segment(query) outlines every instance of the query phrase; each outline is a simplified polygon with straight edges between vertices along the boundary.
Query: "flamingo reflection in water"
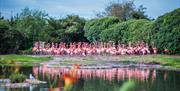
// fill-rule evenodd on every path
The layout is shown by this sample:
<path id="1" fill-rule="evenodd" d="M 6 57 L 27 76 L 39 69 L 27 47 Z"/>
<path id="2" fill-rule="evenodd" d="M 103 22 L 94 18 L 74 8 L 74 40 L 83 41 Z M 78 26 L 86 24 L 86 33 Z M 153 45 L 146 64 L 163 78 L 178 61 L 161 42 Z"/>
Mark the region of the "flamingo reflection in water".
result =
<path id="1" fill-rule="evenodd" d="M 103 78 L 106 80 L 110 80 L 110 81 L 116 78 L 118 79 L 116 80 L 123 80 L 127 78 L 128 79 L 136 78 L 137 79 L 141 81 L 147 80 L 151 75 L 153 80 L 154 79 L 156 78 L 156 70 L 154 70 L 150 71 L 150 69 L 146 69 L 134 68 L 133 69 L 129 68 L 119 68 L 103 69 L 81 69 L 79 65 L 73 65 L 72 69 L 66 68 L 53 68 L 49 67 L 49 68 L 45 66 L 41 67 L 38 67 L 39 70 L 39 73 L 43 75 L 46 73 L 51 75 L 53 77 L 55 75 L 59 75 L 59 76 L 64 74 L 64 75 L 68 76 L 66 75 L 71 75 L 73 77 L 86 79 L 90 79 L 94 77 L 98 77 Z M 33 71 L 36 75 L 37 73 L 37 71 L 36 73 Z M 61 73 L 63 74 L 60 74 Z M 38 71 L 37 69 L 36 72 L 37 70 Z"/>
<path id="2" fill-rule="evenodd" d="M 54 78 L 56 81 L 58 79 L 55 79 L 58 75 L 60 77 L 62 78 L 58 80 L 58 86 L 57 88 L 51 88 L 53 87 L 49 88 L 49 90 L 47 91 L 62 91 L 62 83 L 60 83 L 64 81 L 64 86 L 63 91 L 67 91 L 71 89 L 74 83 L 76 83 L 78 79 L 77 74 L 78 69 L 80 69 L 80 65 L 76 64 L 73 65 L 71 69 L 66 69 L 50 68 L 46 66 L 48 65 L 43 64 L 42 67 L 33 67 L 33 69 L 32 69 L 35 76 L 36 77 L 38 77 L 39 74 L 42 74 L 44 79 L 46 75 L 49 74 L 50 78 Z"/>
<path id="3" fill-rule="evenodd" d="M 70 68 L 56 67 L 48 67 L 44 65 L 41 66 L 43 67 L 38 67 L 34 70 L 37 72 L 32 71 L 36 74 L 38 73 L 44 75 L 44 74 L 48 74 L 52 76 L 57 76 L 61 77 L 64 82 L 64 90 L 66 90 L 70 89 L 73 85 L 73 84 L 77 82 L 79 78 L 85 79 L 91 79 L 96 77 L 101 78 L 105 79 L 103 80 L 107 80 L 111 81 L 117 79 L 115 80 L 121 81 L 119 80 L 124 80 L 129 79 L 127 80 L 133 79 L 137 79 L 139 81 L 144 81 L 148 79 L 150 76 L 154 81 L 156 78 L 156 70 L 145 69 L 135 68 L 117 68 L 99 69 L 86 69 L 80 68 L 80 65 L 74 64 L 70 70 Z"/>
<path id="4" fill-rule="evenodd" d="M 72 68 L 69 73 L 69 74 L 66 73 L 63 77 L 65 85 L 64 87 L 64 91 L 68 91 L 72 88 L 73 84 L 77 82 L 78 79 L 76 75 L 77 75 L 77 71 L 80 69 L 80 65 L 78 64 L 74 64 Z"/>

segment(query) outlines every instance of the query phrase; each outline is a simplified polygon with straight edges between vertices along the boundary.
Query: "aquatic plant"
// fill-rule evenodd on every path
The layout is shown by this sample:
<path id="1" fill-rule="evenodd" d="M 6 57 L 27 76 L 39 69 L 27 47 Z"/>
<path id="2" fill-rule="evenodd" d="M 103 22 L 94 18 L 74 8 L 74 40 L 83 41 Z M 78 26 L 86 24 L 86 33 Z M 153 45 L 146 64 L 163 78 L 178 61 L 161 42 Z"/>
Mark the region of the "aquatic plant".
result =
<path id="1" fill-rule="evenodd" d="M 121 91 L 134 91 L 133 88 L 134 90 L 136 83 L 132 80 L 130 80 L 126 82 L 121 86 L 122 87 L 118 90 Z"/>
<path id="2" fill-rule="evenodd" d="M 22 73 L 14 73 L 9 76 L 9 77 L 11 81 L 11 83 L 19 83 L 24 82 L 27 77 L 25 77 L 27 76 Z"/>
<path id="3" fill-rule="evenodd" d="M 57 87 L 57 83 L 58 77 L 57 75 L 52 76 L 49 74 L 45 74 L 46 78 L 47 76 L 47 80 L 49 87 L 49 89 L 52 89 Z"/>

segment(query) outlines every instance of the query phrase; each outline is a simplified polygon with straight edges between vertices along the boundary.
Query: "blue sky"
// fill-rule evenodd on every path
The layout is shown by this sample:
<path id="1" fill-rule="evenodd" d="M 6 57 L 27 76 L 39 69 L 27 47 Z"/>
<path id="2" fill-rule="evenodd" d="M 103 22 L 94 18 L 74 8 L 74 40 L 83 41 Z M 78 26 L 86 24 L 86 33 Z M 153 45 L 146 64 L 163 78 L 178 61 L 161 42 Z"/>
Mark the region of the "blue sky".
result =
<path id="1" fill-rule="evenodd" d="M 99 11 L 103 11 L 106 6 L 107 6 L 109 2 L 116 1 L 118 0 L 0 0 L 0 11 L 5 18 L 8 18 L 12 15 L 16 15 L 16 13 L 19 13 L 23 8 L 28 7 L 31 9 L 37 9 L 44 10 L 51 16 L 57 18 L 66 16 L 68 14 L 73 14 L 78 15 L 85 18 L 92 18 L 95 16 L 95 12 Z M 180 0 L 134 0 L 137 7 L 140 5 L 142 5 L 147 8 L 146 13 L 149 17 L 153 18 L 157 18 L 158 16 L 162 15 L 167 12 L 169 12 L 177 8 L 180 8 Z M 121 0 L 120 0 L 118 1 L 123 1 Z"/>

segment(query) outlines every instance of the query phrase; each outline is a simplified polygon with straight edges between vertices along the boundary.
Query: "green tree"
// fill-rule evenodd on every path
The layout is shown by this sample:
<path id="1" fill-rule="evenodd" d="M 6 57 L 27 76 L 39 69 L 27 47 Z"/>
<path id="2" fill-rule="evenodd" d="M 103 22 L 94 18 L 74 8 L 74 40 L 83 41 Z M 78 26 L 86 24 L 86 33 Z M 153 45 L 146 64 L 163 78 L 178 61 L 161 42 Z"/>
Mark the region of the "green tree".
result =
<path id="1" fill-rule="evenodd" d="M 143 41 L 150 44 L 151 42 L 152 27 L 153 23 L 152 21 L 141 19 L 137 20 L 130 20 L 126 22 L 127 26 L 128 26 L 127 30 L 123 32 L 123 36 L 122 41 L 126 43 L 131 42 L 135 43 L 139 41 Z"/>
<path id="2" fill-rule="evenodd" d="M 145 16 L 145 12 L 146 8 L 142 5 L 139 6 L 139 7 L 132 12 L 132 17 L 131 15 L 132 19 L 145 19 L 150 20 L 146 14 Z"/>
<path id="3" fill-rule="evenodd" d="M 150 20 L 141 19 L 139 20 L 130 20 L 120 23 L 116 24 L 110 28 L 105 30 L 106 31 L 101 32 L 100 37 L 101 41 L 107 42 L 109 41 L 113 41 L 117 43 L 118 42 L 123 43 L 134 42 L 134 43 L 140 41 L 144 41 L 148 43 L 150 43 L 151 39 L 151 31 L 153 22 L 149 21 Z"/>
<path id="4" fill-rule="evenodd" d="M 7 40 L 7 37 L 9 36 L 5 35 L 8 31 L 9 33 L 8 21 L 3 19 L 0 19 L 0 42 L 1 40 L 0 47 L 0 54 L 5 53 L 5 52 L 7 48 L 4 46 L 6 46 L 5 44 Z"/>
<path id="5" fill-rule="evenodd" d="M 21 43 L 22 45 L 20 47 L 21 50 L 27 49 L 31 47 L 32 47 L 34 42 L 37 41 L 41 40 L 42 36 L 42 34 L 47 23 L 46 24 L 47 14 L 45 12 L 38 10 L 30 10 L 29 8 L 25 8 L 25 10 L 24 8 L 20 14 L 15 17 L 17 17 L 16 24 L 16 28 L 24 37 L 24 39 L 22 39 L 22 43 Z"/>
<path id="6" fill-rule="evenodd" d="M 121 42 L 122 44 L 123 33 L 127 30 L 127 26 L 128 27 L 126 22 L 121 22 L 123 23 L 114 24 L 112 27 L 105 30 L 101 32 L 100 36 L 100 40 L 104 42 L 112 41 L 118 43 L 116 42 Z"/>
<path id="7" fill-rule="evenodd" d="M 46 27 L 45 26 L 45 30 L 43 34 L 44 34 L 43 40 L 47 42 L 59 42 L 64 33 L 65 29 L 64 31 L 62 24 L 62 20 L 58 19 L 60 20 L 57 20 L 53 18 L 49 18 L 48 21 L 48 23 Z"/>
<path id="8" fill-rule="evenodd" d="M 161 51 L 162 52 L 164 48 L 165 48 L 169 49 L 169 53 L 172 54 L 180 54 L 180 43 L 179 45 L 180 41 L 180 8 L 178 8 L 171 12 L 165 14 L 159 17 L 158 17 L 153 26 L 153 31 L 155 34 L 153 36 L 153 40 L 155 41 L 155 45 L 158 47 L 159 51 Z"/>
<path id="9" fill-rule="evenodd" d="M 46 31 L 49 35 L 49 40 L 47 41 L 54 42 L 64 42 L 68 43 L 72 42 L 87 41 L 86 37 L 82 36 L 84 35 L 84 31 L 83 29 L 86 21 L 85 20 L 85 19 L 78 17 L 80 16 L 74 15 L 69 15 L 65 18 L 64 18 L 56 20 L 52 18 L 51 17 L 48 21 L 48 25 L 46 29 Z"/>
<path id="10" fill-rule="evenodd" d="M 74 15 L 69 15 L 62 21 L 64 21 L 63 24 L 63 26 L 65 30 L 65 37 L 63 41 L 66 42 L 66 41 L 69 42 L 76 42 L 83 41 L 87 41 L 87 40 L 84 36 L 84 28 L 83 30 L 86 21 L 85 20 L 85 19 L 78 17 L 80 16 Z"/>
<path id="11" fill-rule="evenodd" d="M 96 15 L 99 17 L 108 16 L 113 16 L 117 17 L 121 20 L 125 21 L 131 19 L 148 19 L 148 17 L 149 16 L 145 15 L 145 10 L 146 8 L 141 5 L 137 8 L 135 6 L 133 1 L 125 1 L 121 2 L 119 1 L 117 2 L 110 2 L 109 5 L 104 9 L 106 10 L 102 12 L 98 12 Z"/>
<path id="12" fill-rule="evenodd" d="M 119 23 L 120 22 L 118 18 L 114 17 L 105 17 L 103 18 L 93 19 L 89 21 L 87 21 L 84 27 L 85 34 L 85 38 L 86 36 L 87 38 L 90 42 L 100 41 L 100 36 L 101 32 L 111 27 L 115 24 Z"/>
<path id="13" fill-rule="evenodd" d="M 23 40 L 23 38 L 20 32 L 15 29 L 14 26 L 16 22 L 15 21 L 13 17 L 9 20 L 6 20 L 2 18 L 1 20 L 0 18 L 0 42 L 1 40 L 0 47 L 0 54 L 9 53 L 17 53 L 19 49 L 21 41 L 22 38 Z"/>

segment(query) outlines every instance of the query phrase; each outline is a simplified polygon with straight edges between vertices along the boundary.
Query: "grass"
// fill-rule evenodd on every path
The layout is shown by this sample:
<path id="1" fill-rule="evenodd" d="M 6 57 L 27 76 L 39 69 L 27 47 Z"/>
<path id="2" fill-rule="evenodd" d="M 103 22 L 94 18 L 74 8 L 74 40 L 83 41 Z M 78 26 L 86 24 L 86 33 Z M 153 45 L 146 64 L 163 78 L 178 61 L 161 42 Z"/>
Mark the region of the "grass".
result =
<path id="1" fill-rule="evenodd" d="M 143 56 L 123 56 L 118 59 L 121 61 L 129 61 L 142 62 L 146 63 L 151 62 L 157 62 L 161 64 L 163 66 L 170 66 L 176 68 L 180 68 L 180 56 L 166 55 L 147 55 Z"/>
<path id="2" fill-rule="evenodd" d="M 105 55 L 101 56 L 97 55 L 92 56 L 80 57 L 61 57 L 61 59 L 60 64 L 64 65 L 75 64 L 85 64 L 89 65 L 94 64 L 103 64 L 107 62 L 113 61 L 126 62 L 124 63 L 128 62 L 127 63 L 131 62 L 146 63 L 159 63 L 163 66 L 167 66 L 175 68 L 180 68 L 180 56 L 170 55 L 163 55 L 157 54 L 159 55 L 129 55 L 113 56 Z"/>
<path id="3" fill-rule="evenodd" d="M 166 66 L 170 66 L 178 68 L 180 68 L 180 57 L 164 56 L 161 56 L 159 59 L 162 64 L 162 65 Z"/>
<path id="4" fill-rule="evenodd" d="M 20 64 L 21 62 L 21 66 L 30 66 L 35 63 L 37 62 L 41 62 L 50 60 L 53 58 L 51 57 L 35 57 L 24 55 L 8 54 L 10 55 L 0 55 L 0 64 L 3 65 L 7 65 L 11 66 L 11 64 L 19 62 Z"/>
<path id="5" fill-rule="evenodd" d="M 59 61 L 61 65 L 81 64 L 84 65 L 100 64 L 104 64 L 110 61 L 121 61 L 129 63 L 130 62 L 135 62 L 144 63 L 155 62 L 159 63 L 163 66 L 167 66 L 175 68 L 180 68 L 180 56 L 170 55 L 162 55 L 158 54 L 160 55 L 129 55 L 131 56 L 127 55 L 115 56 L 103 55 L 99 56 L 101 55 L 87 56 L 83 57 L 73 56 L 62 56 L 58 57 L 61 59 Z M 31 66 L 33 63 L 47 61 L 52 59 L 52 57 L 35 57 L 23 55 L 9 54 L 11 55 L 0 55 L 0 64 L 6 65 L 10 65 L 15 62 L 21 62 L 23 66 Z M 59 64 L 58 62 L 57 64 Z"/>

